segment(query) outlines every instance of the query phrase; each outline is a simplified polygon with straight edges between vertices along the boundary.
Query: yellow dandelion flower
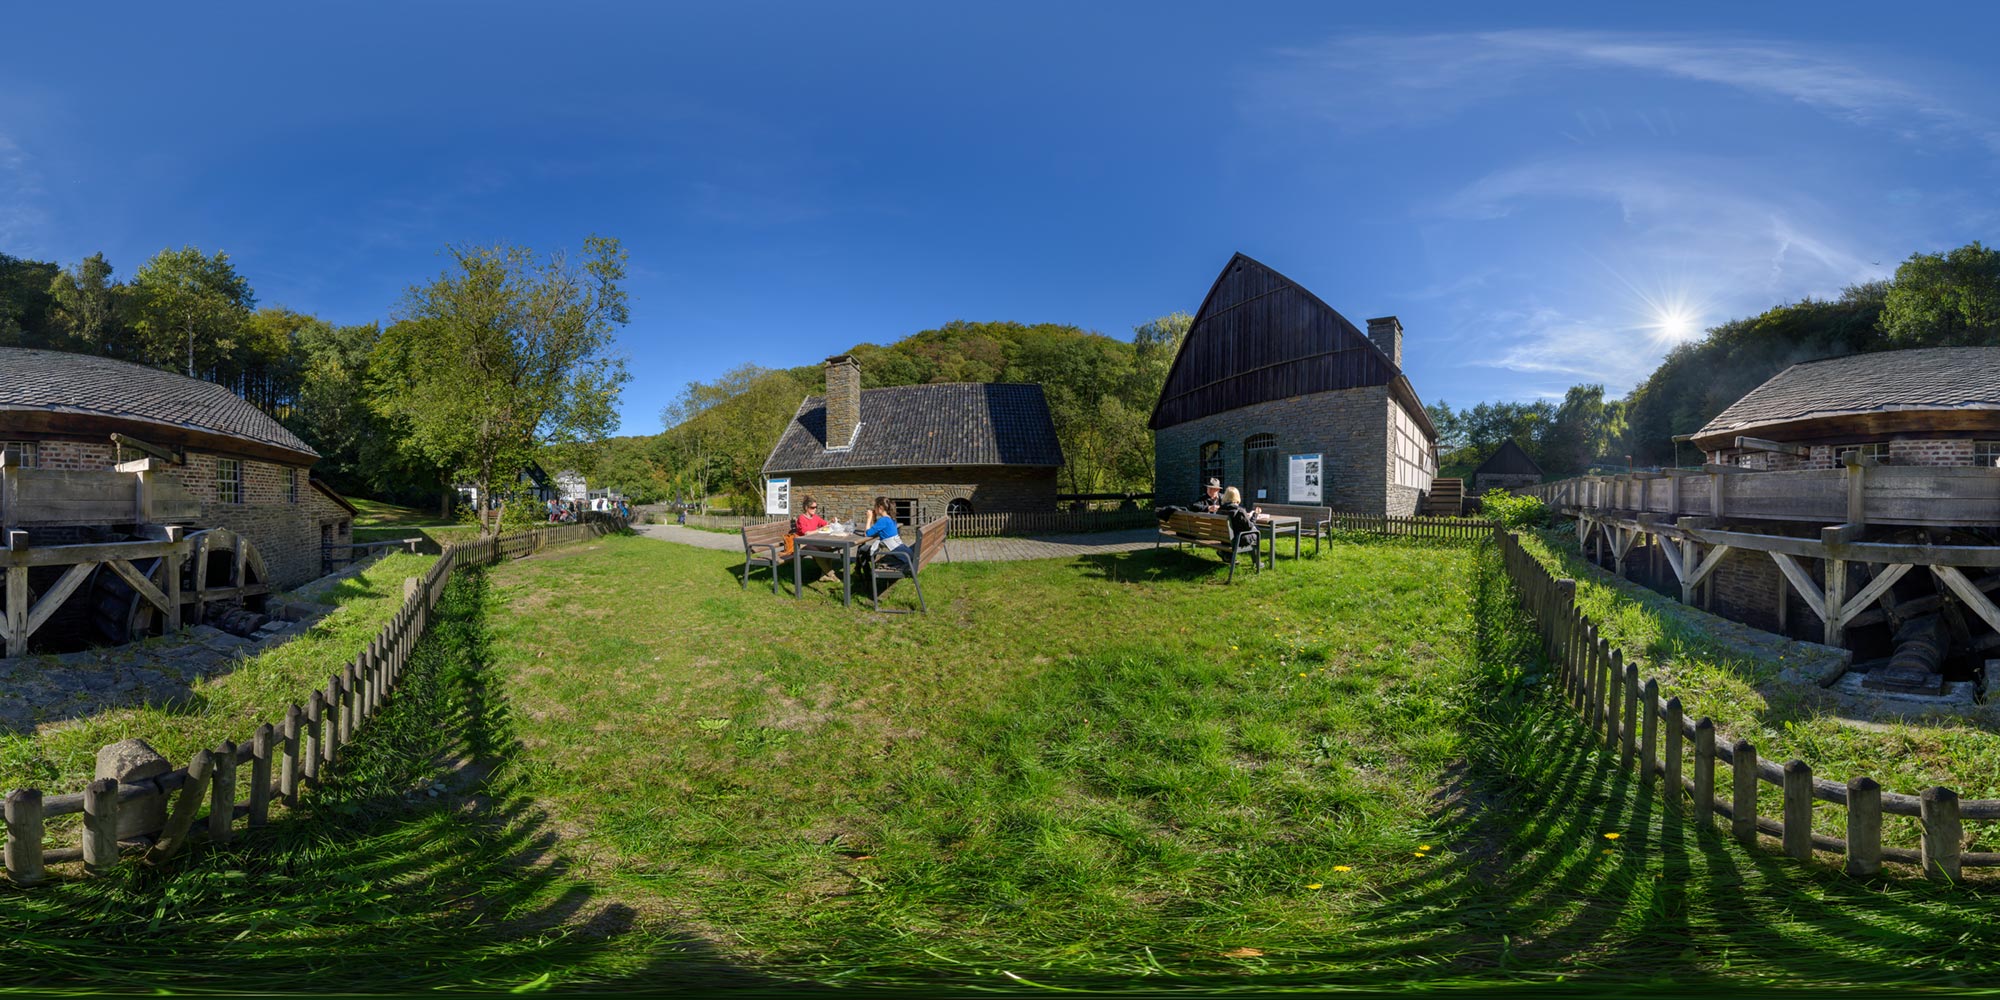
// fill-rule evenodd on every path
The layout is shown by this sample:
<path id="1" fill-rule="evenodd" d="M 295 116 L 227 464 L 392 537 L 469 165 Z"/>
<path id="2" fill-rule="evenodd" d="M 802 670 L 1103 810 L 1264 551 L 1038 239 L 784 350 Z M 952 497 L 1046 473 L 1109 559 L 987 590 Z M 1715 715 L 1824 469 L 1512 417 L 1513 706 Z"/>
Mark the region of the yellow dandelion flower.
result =
<path id="1" fill-rule="evenodd" d="M 1416 851 L 1412 852 L 1414 857 L 1419 858 L 1424 858 L 1428 855 L 1423 851 Z"/>
<path id="2" fill-rule="evenodd" d="M 1620 838 L 1621 834 L 1617 832 L 1607 832 L 1602 835 L 1606 840 L 1616 840 Z"/>
<path id="3" fill-rule="evenodd" d="M 1423 845 L 1420 845 L 1419 850 L 1422 851 L 1428 851 L 1432 850 L 1432 846 L 1427 844 Z"/>
<path id="4" fill-rule="evenodd" d="M 1317 890 L 1322 888 L 1322 883 L 1309 883 L 1304 887 L 1310 890 Z"/>
<path id="5" fill-rule="evenodd" d="M 1301 678 L 1304 678 L 1308 677 L 1308 673 L 1302 672 L 1297 675 Z"/>
<path id="6" fill-rule="evenodd" d="M 1347 872 L 1352 870 L 1351 866 L 1343 865 L 1337 865 L 1332 868 L 1337 872 Z"/>

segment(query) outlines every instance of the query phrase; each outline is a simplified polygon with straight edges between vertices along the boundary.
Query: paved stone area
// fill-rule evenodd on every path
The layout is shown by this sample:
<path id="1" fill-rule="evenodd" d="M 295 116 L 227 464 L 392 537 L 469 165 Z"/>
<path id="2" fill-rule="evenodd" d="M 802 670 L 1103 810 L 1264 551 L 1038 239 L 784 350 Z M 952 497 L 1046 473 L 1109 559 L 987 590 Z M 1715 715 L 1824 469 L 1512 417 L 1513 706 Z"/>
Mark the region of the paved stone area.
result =
<path id="1" fill-rule="evenodd" d="M 200 679 L 229 671 L 241 660 L 302 633 L 319 615 L 301 621 L 274 620 L 254 639 L 247 639 L 201 624 L 178 635 L 69 653 L 0 658 L 0 733 L 31 733 L 41 725 L 94 715 L 107 710 L 145 704 L 167 704 L 187 699 Z"/>
<path id="2" fill-rule="evenodd" d="M 979 538 L 950 540 L 947 544 L 951 561 L 982 562 L 1076 557 L 1088 555 L 1129 551 L 1153 547 L 1156 530 L 1148 528 L 1127 531 L 1048 536 L 1039 538 Z M 640 525 L 633 529 L 646 537 L 720 551 L 741 551 L 741 537 L 734 533 L 724 534 L 674 525 Z"/>

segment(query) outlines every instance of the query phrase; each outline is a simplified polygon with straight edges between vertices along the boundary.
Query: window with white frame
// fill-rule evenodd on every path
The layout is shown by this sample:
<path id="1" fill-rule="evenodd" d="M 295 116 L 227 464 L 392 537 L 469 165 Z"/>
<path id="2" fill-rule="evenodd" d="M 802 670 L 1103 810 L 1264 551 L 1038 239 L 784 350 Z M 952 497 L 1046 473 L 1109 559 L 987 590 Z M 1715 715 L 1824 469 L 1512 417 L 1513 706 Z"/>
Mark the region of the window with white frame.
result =
<path id="1" fill-rule="evenodd" d="M 0 446 L 4 452 L 7 467 L 32 468 L 36 467 L 37 453 L 36 443 L 28 441 L 9 441 Z"/>
<path id="2" fill-rule="evenodd" d="M 1972 447 L 1972 464 L 1976 466 L 1989 467 L 2000 467 L 2000 441 L 1974 441 Z"/>
<path id="3" fill-rule="evenodd" d="M 233 459 L 218 459 L 216 488 L 218 502 L 225 504 L 241 504 L 243 501 L 241 461 Z"/>
<path id="4" fill-rule="evenodd" d="M 1886 463 L 1889 458 L 1889 445 L 1884 442 L 1836 448 L 1835 457 L 1835 465 L 1844 465 L 1847 456 L 1852 455 L 1862 458 L 1873 458 L 1882 463 Z"/>
<path id="5" fill-rule="evenodd" d="M 299 502 L 299 469 L 287 467 L 286 472 L 286 486 L 288 502 L 295 504 Z"/>

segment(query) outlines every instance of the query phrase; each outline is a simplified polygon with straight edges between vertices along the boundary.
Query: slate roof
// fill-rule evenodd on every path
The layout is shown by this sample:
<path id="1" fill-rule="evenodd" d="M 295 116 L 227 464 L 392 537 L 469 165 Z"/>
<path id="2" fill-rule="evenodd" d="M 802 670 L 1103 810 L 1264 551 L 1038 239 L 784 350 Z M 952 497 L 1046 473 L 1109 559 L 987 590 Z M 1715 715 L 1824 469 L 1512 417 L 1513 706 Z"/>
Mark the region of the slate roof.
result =
<path id="1" fill-rule="evenodd" d="M 1697 440 L 1715 435 L 1740 433 L 1761 426 L 1789 421 L 1872 412 L 1950 409 L 2000 409 L 2000 347 L 1949 347 L 1866 353 L 1796 364 L 1771 378 L 1724 410 L 1694 435 Z"/>
<path id="2" fill-rule="evenodd" d="M 220 385 L 129 362 L 86 355 L 36 349 L 0 348 L 0 410 L 35 410 L 109 417 L 239 438 L 291 452 L 310 462 L 319 455 L 278 421 Z"/>
<path id="3" fill-rule="evenodd" d="M 860 393 L 860 425 L 851 449 L 829 452 L 825 446 L 826 409 L 824 396 L 807 396 L 763 466 L 766 474 L 825 470 L 990 465 L 1060 467 L 1064 460 L 1041 385 L 998 383 L 947 383 L 866 389 Z"/>

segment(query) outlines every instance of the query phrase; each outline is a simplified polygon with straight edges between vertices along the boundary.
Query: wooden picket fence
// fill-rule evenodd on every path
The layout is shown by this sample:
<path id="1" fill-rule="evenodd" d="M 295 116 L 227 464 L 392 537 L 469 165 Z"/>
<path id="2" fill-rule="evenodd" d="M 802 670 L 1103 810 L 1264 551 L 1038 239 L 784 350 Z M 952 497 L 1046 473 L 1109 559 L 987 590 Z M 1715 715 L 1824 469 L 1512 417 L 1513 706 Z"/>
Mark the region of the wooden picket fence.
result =
<path id="1" fill-rule="evenodd" d="M 1915 796 L 1888 791 L 1864 775 L 1841 783 L 1816 776 L 1809 764 L 1795 759 L 1780 765 L 1761 759 L 1754 744 L 1742 738 L 1721 746 L 1710 718 L 1687 719 L 1678 697 L 1660 701 L 1658 679 L 1641 677 L 1641 667 L 1599 635 L 1597 624 L 1575 607 L 1575 581 L 1558 578 L 1522 547 L 1515 533 L 1496 532 L 1505 565 L 1538 629 L 1557 672 L 1563 696 L 1607 749 L 1616 749 L 1623 769 L 1637 768 L 1643 781 L 1661 780 L 1670 793 L 1662 797 L 1670 809 L 1690 810 L 1698 827 L 1707 828 L 1717 815 L 1728 819 L 1731 834 L 1747 846 L 1762 846 L 1759 834 L 1775 838 L 1786 856 L 1809 862 L 1817 851 L 1841 856 L 1850 875 L 1875 875 L 1885 861 L 1919 865 L 1931 878 L 1956 881 L 1965 867 L 2000 867 L 2000 852 L 1964 852 L 1963 822 L 2000 820 L 2000 799 L 1962 800 L 1950 788 L 1932 787 Z M 1915 817 L 1921 833 L 1916 847 L 1883 844 L 1883 815 Z M 1833 837 L 1812 832 L 1816 802 L 1845 809 L 1845 837 Z M 1781 788 L 1782 804 L 1777 816 L 1759 815 L 1759 784 Z M 1728 794 L 1716 795 L 1717 762 L 1730 768 Z"/>
<path id="2" fill-rule="evenodd" d="M 1467 542 L 1480 542 L 1491 538 L 1499 526 L 1498 522 L 1480 519 L 1374 515 L 1336 511 L 1332 513 L 1330 526 L 1333 531 L 1347 531 L 1404 537 Z"/>
<path id="3" fill-rule="evenodd" d="M 279 722 L 258 725 L 244 744 L 226 741 L 214 749 L 198 751 L 188 765 L 160 776 L 123 783 L 110 778 L 96 779 L 82 791 L 45 797 L 40 789 L 15 789 L 5 795 L 4 869 L 14 884 L 31 885 L 45 880 L 48 865 L 81 861 L 89 873 L 114 866 L 126 851 L 143 851 L 148 863 L 165 862 L 197 835 L 194 823 L 204 801 L 208 806 L 203 832 L 210 843 L 229 843 L 239 818 L 252 828 L 266 825 L 274 798 L 291 808 L 338 763 L 340 749 L 356 739 L 364 723 L 378 715 L 396 688 L 454 570 L 521 557 L 549 546 L 576 543 L 623 528 L 622 520 L 595 514 L 587 522 L 450 544 L 424 576 L 405 579 L 403 606 L 359 655 L 302 704 L 291 704 Z M 50 820 L 81 813 L 82 821 L 77 847 L 50 847 L 44 825 Z M 164 803 L 164 826 L 136 831 L 120 817 L 158 809 Z"/>

